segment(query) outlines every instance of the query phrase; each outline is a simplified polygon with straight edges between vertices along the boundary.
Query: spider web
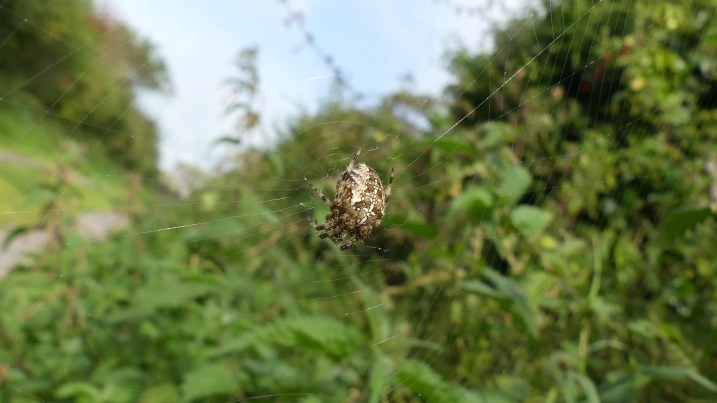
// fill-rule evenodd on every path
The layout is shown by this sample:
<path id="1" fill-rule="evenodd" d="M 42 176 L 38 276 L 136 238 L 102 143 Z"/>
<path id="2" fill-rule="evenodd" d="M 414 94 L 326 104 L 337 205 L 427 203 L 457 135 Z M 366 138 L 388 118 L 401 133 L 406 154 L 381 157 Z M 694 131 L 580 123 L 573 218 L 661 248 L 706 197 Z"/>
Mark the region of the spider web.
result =
<path id="1" fill-rule="evenodd" d="M 17 112 L 21 133 L 2 149 L 4 176 L 21 175 L 22 184 L 4 192 L 11 201 L 3 216 L 64 232 L 57 245 L 0 279 L 0 302 L 7 313 L 0 321 L 0 402 L 338 401 L 402 402 L 407 401 L 631 401 L 636 398 L 687 401 L 714 398 L 711 339 L 697 334 L 716 334 L 717 308 L 713 302 L 714 223 L 708 220 L 717 192 L 711 119 L 714 52 L 695 43 L 713 41 L 712 3 L 693 0 L 683 4 L 633 0 L 504 5 L 446 1 L 426 2 L 429 24 L 441 20 L 471 28 L 446 32 L 466 38 L 465 54 L 456 46 L 450 74 L 424 61 L 440 59 L 444 42 L 429 56 L 411 63 L 415 79 L 399 83 L 341 34 L 346 15 L 323 3 L 261 5 L 256 17 L 288 21 L 282 49 L 296 45 L 297 68 L 318 72 L 300 81 L 272 66 L 276 51 L 258 40 L 260 77 L 256 106 L 262 121 L 237 137 L 230 119 L 221 119 L 220 81 L 235 75 L 231 63 L 237 49 L 226 49 L 195 39 L 210 31 L 224 32 L 201 10 L 227 11 L 221 4 L 178 3 L 163 7 L 164 15 L 135 15 L 152 34 L 167 37 L 186 66 L 224 57 L 227 64 L 197 81 L 190 98 L 179 92 L 179 100 L 196 105 L 197 115 L 217 115 L 209 128 L 173 111 L 161 116 L 161 100 L 140 93 L 139 103 L 160 121 L 163 169 L 185 157 L 215 172 L 213 177 L 192 169 L 173 171 L 185 197 L 148 195 L 137 183 L 164 194 L 161 177 L 132 174 L 101 164 L 109 138 L 137 136 L 107 124 L 71 168 L 59 163 L 53 170 L 24 156 L 47 127 L 60 127 L 64 138 L 46 151 L 52 160 L 61 160 L 86 123 L 55 108 L 65 93 L 49 105 L 39 105 L 18 95 L 65 60 L 103 37 L 73 43 L 0 3 L 16 25 L 0 38 L 0 50 L 27 29 L 67 44 L 66 53 L 30 72 L 0 93 L 0 108 Z M 306 216 L 323 221 L 328 209 L 303 181 L 305 177 L 331 197 L 334 183 L 357 148 L 364 149 L 361 159 L 387 180 L 391 168 L 397 169 L 385 224 L 352 250 L 342 251 L 312 232 Z M 46 212 L 22 207 L 22 199 L 47 178 L 48 169 L 59 177 L 54 199 L 70 198 L 74 182 L 110 191 L 117 186 L 131 190 L 74 205 L 52 204 Z M 132 225 L 103 238 L 77 234 L 69 223 L 88 211 L 112 210 Z M 414 18 L 410 7 L 363 5 L 366 29 L 384 18 Z M 209 153 L 211 141 L 226 132 L 241 145 Z M 101 59 L 88 61 L 82 76 L 68 77 L 70 89 L 94 69 L 113 69 Z M 101 96 L 85 117 L 99 112 L 124 81 Z M 330 20 L 325 32 L 312 32 L 314 18 Z M 409 32 L 408 44 L 427 42 L 422 32 Z M 183 65 L 169 65 L 183 79 L 192 73 Z M 671 91 L 684 80 L 692 95 Z M 699 327 L 678 327 L 700 316 Z M 669 34 L 676 32 L 700 32 L 696 38 Z"/>

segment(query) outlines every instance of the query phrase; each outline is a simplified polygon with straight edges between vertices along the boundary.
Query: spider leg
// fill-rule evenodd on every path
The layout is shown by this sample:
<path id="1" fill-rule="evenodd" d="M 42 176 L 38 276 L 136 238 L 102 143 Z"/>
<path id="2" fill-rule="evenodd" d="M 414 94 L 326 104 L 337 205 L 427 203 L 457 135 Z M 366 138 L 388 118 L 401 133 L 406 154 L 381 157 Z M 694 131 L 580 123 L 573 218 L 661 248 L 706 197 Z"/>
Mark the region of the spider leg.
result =
<path id="1" fill-rule="evenodd" d="M 358 241 L 356 238 L 353 237 L 343 242 L 339 246 L 341 250 L 345 250 L 352 249 Z"/>
<path id="2" fill-rule="evenodd" d="M 355 245 L 361 242 L 362 242 L 363 238 L 362 236 L 355 234 L 354 234 L 343 240 L 339 246 L 341 250 L 344 250 L 353 249 Z"/>
<path id="3" fill-rule="evenodd" d="M 322 231 L 326 228 L 325 227 L 324 225 L 319 225 L 317 220 L 313 220 L 309 217 L 307 215 L 307 219 L 312 227 L 317 231 Z"/>
<path id="4" fill-rule="evenodd" d="M 392 189 L 392 185 L 394 178 L 394 168 L 392 168 L 388 186 L 386 188 L 384 191 L 385 198 L 385 202 L 387 203 L 391 194 Z"/>
<path id="5" fill-rule="evenodd" d="M 310 187 L 320 196 L 326 205 L 330 208 L 332 207 L 332 204 L 330 200 L 316 187 L 312 184 L 307 181 L 309 180 L 305 178 L 305 179 Z"/>
<path id="6" fill-rule="evenodd" d="M 351 172 L 362 151 L 362 150 L 360 147 L 357 152 L 354 155 L 349 163 L 348 167 L 346 168 L 346 172 Z"/>
<path id="7" fill-rule="evenodd" d="M 319 225 L 317 220 L 313 220 L 309 217 L 307 217 L 308 220 L 310 224 L 315 230 L 321 239 L 328 237 L 328 235 L 325 228 L 325 225 Z"/>

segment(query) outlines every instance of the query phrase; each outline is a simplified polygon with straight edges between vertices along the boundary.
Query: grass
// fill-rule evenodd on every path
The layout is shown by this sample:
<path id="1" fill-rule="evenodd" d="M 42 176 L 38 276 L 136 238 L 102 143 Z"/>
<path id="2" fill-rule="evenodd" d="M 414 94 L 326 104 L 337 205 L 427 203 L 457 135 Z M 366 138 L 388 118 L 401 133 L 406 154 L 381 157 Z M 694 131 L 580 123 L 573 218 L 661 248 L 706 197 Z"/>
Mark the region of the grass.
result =
<path id="1" fill-rule="evenodd" d="M 86 145 L 85 149 L 91 152 L 98 139 L 88 139 L 80 126 L 72 133 L 73 124 L 63 125 L 54 118 L 47 117 L 34 110 L 13 105 L 0 105 L 0 149 L 34 160 L 32 165 L 0 161 L 0 226 L 12 224 L 29 224 L 37 219 L 40 203 L 27 203 L 27 196 L 48 178 L 48 172 L 41 166 L 54 167 L 62 154 L 61 146 L 68 138 Z M 84 179 L 75 183 L 77 195 L 69 199 L 63 206 L 72 215 L 83 210 L 110 210 L 125 198 L 127 184 L 126 171 L 107 156 L 100 144 L 86 159 L 76 172 Z M 23 214 L 19 211 L 30 211 Z"/>

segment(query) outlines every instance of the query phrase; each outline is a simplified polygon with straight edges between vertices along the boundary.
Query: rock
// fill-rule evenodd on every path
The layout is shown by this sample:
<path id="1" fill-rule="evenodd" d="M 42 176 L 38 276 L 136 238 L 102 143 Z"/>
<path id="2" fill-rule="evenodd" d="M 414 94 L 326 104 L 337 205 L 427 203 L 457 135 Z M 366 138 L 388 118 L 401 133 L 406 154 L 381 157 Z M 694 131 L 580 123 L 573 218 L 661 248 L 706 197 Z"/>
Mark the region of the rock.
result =
<path id="1" fill-rule="evenodd" d="M 40 251 L 49 241 L 50 237 L 47 231 L 39 230 L 32 230 L 19 235 L 11 240 L 7 247 L 0 249 L 0 279 L 4 278 L 14 267 L 20 264 L 27 264 L 31 262 L 29 254 Z M 0 246 L 4 245 L 7 236 L 9 231 L 0 229 Z"/>

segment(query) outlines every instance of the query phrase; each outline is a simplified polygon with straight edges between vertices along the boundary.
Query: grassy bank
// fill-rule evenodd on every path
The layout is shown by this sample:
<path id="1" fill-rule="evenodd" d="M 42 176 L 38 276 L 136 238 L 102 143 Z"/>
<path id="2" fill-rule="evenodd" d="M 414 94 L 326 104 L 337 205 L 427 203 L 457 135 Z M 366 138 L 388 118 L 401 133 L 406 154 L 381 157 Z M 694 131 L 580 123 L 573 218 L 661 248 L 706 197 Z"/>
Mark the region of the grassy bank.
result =
<path id="1" fill-rule="evenodd" d="M 60 122 L 55 118 L 49 118 L 27 106 L 5 103 L 0 106 L 0 152 L 4 156 L 0 162 L 3 174 L 0 179 L 0 225 L 14 224 L 29 224 L 38 218 L 38 211 L 41 207 L 43 188 L 56 178 L 58 169 L 68 157 L 67 145 L 75 144 L 78 148 L 74 166 L 68 182 L 70 186 L 62 193 L 63 209 L 69 210 L 69 214 L 84 210 L 111 210 L 125 195 L 128 182 L 125 170 L 110 158 L 99 138 L 92 138 L 85 133 L 81 125 L 75 128 L 77 122 Z"/>

